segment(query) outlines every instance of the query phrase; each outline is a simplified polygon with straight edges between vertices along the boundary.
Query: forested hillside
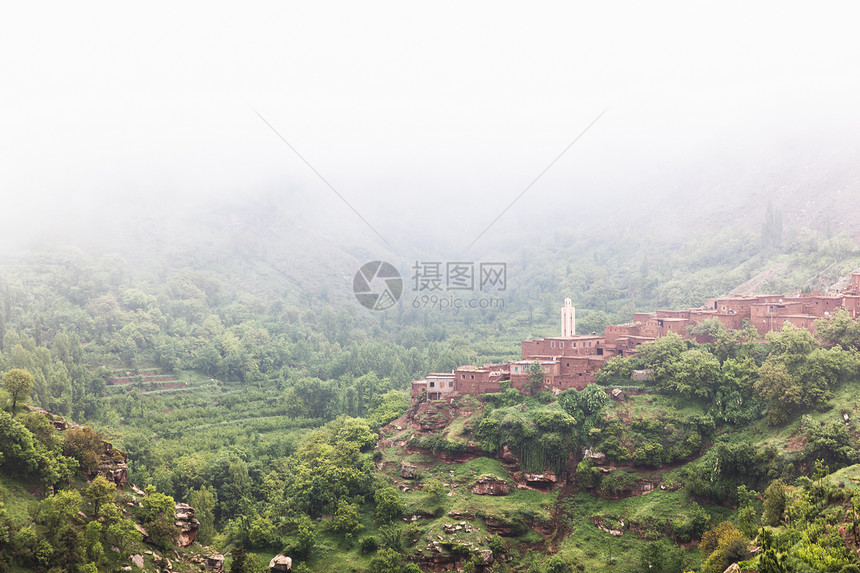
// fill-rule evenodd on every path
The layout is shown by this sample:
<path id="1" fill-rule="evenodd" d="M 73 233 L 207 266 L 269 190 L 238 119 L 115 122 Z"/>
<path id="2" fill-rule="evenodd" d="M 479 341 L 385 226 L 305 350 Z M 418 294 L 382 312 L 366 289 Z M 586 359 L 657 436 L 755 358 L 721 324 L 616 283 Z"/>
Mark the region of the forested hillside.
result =
<path id="1" fill-rule="evenodd" d="M 714 572 L 728 559 L 757 565 L 755 546 L 783 560 L 787 572 L 815 566 L 823 550 L 833 571 L 854 563 L 851 540 L 818 546 L 794 516 L 802 509 L 826 531 L 850 527 L 852 482 L 837 491 L 824 476 L 857 461 L 853 420 L 857 386 L 856 323 L 844 317 L 819 329 L 819 340 L 789 330 L 759 342 L 751 332 L 727 333 L 706 324 L 715 343 L 699 347 L 667 336 L 634 360 L 611 361 L 594 387 L 580 393 L 521 395 L 514 390 L 443 406 L 409 405 L 408 381 L 463 365 L 513 359 L 524 337 L 557 334 L 557 307 L 566 295 L 576 300 L 579 332 L 600 331 L 605 323 L 629 321 L 633 311 L 694 305 L 739 287 L 758 292 L 827 289 L 860 262 L 853 238 L 805 228 L 781 228 L 778 205 L 761 210 L 761 229 L 724 231 L 648 241 L 617 228 L 588 236 L 562 230 L 507 254 L 509 281 L 504 308 L 447 313 L 401 304 L 385 312 L 369 312 L 350 296 L 352 267 L 315 275 L 290 254 L 291 231 L 267 233 L 264 247 L 253 244 L 251 227 L 239 227 L 251 250 L 231 256 L 227 240 L 180 252 L 153 249 L 147 256 L 118 242 L 117 253 L 48 245 L 5 258 L 0 273 L 0 373 L 26 371 L 33 381 L 18 392 L 4 382 L 3 495 L 6 504 L 4 562 L 14 570 L 112 570 L 122 561 L 111 550 L 110 517 L 100 531 L 86 523 L 100 512 L 92 503 L 74 445 L 48 431 L 34 406 L 92 428 L 127 455 L 128 480 L 193 507 L 200 524 L 197 541 L 224 553 L 238 571 L 256 571 L 278 552 L 292 556 L 295 569 L 326 571 L 346 564 L 357 571 L 439 570 L 455 565 L 478 570 L 598 570 L 609 565 L 620 571 L 701 569 Z M 37 508 L 64 503 L 78 491 L 83 514 L 65 538 Z M 784 512 L 766 509 L 779 487 L 785 490 Z M 333 246 L 339 266 L 365 262 Z M 652 369 L 653 382 L 632 382 L 632 370 Z M 485 254 L 499 261 L 504 250 L 499 242 Z M 625 400 L 610 400 L 604 389 L 624 392 Z M 27 556 L 34 543 L 43 544 L 42 557 Z M 486 497 L 475 490 L 509 491 L 509 495 Z M 523 474 L 554 476 L 529 481 Z"/>

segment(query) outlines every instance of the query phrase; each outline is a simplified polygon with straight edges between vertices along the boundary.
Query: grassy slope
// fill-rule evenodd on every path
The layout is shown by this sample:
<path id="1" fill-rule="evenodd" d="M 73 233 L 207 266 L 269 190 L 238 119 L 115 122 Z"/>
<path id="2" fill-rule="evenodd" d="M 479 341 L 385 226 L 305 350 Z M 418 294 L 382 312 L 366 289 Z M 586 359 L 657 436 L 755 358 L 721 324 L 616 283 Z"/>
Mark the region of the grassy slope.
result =
<path id="1" fill-rule="evenodd" d="M 539 536 L 531 526 L 523 534 L 508 540 L 516 559 L 523 567 L 538 567 L 546 556 L 529 550 L 550 547 L 568 561 L 580 564 L 588 571 L 605 569 L 611 556 L 620 571 L 635 562 L 644 544 L 652 543 L 629 528 L 618 538 L 596 527 L 592 520 L 604 519 L 616 524 L 622 519 L 626 524 L 661 523 L 683 519 L 695 506 L 681 485 L 681 467 L 639 472 L 660 477 L 667 490 L 656 489 L 648 494 L 613 501 L 585 492 L 574 493 L 565 498 L 560 489 L 550 493 L 512 488 L 511 495 L 498 497 L 474 495 L 468 492 L 467 486 L 479 475 L 492 475 L 514 484 L 505 467 L 495 459 L 481 457 L 464 463 L 447 463 L 432 456 L 407 452 L 402 448 L 394 446 L 384 450 L 382 475 L 393 482 L 411 488 L 404 495 L 407 514 L 431 511 L 442 517 L 420 520 L 422 535 L 416 548 L 439 536 L 461 542 L 475 542 L 488 534 L 481 516 L 498 516 L 510 521 L 520 518 L 530 523 L 552 525 L 556 503 L 563 511 L 560 524 L 563 534 L 555 538 L 551 535 Z M 671 411 L 687 417 L 704 414 L 703 405 L 665 396 L 645 394 L 628 397 L 627 401 L 611 404 L 609 416 L 620 415 L 624 418 L 655 417 Z M 773 428 L 767 426 L 765 420 L 759 420 L 741 429 L 725 427 L 718 433 L 727 434 L 731 441 L 749 440 L 774 446 L 780 451 L 795 451 L 806 446 L 799 431 L 800 421 L 798 417 L 784 426 Z M 812 418 L 819 421 L 840 420 L 844 411 L 854 418 L 860 408 L 860 381 L 838 388 L 827 407 L 808 413 Z M 480 419 L 481 411 L 477 410 L 467 416 L 455 417 L 442 432 L 450 441 L 469 442 L 468 427 Z M 466 534 L 446 535 L 440 527 L 453 521 L 452 514 L 467 516 L 467 521 L 478 530 L 471 538 Z M 420 483 L 432 477 L 452 485 L 451 495 L 438 499 L 420 490 Z M 860 486 L 860 464 L 836 472 L 831 479 L 846 482 L 850 488 Z M 721 506 L 702 504 L 714 523 L 733 519 L 734 510 Z M 419 479 L 412 483 L 399 477 L 399 468 L 402 461 L 418 464 L 421 468 Z M 689 545 L 689 568 L 697 567 L 702 559 L 694 545 Z M 407 439 L 412 431 L 407 429 L 397 433 L 395 439 Z M 859 433 L 852 429 L 851 433 L 856 440 Z"/>

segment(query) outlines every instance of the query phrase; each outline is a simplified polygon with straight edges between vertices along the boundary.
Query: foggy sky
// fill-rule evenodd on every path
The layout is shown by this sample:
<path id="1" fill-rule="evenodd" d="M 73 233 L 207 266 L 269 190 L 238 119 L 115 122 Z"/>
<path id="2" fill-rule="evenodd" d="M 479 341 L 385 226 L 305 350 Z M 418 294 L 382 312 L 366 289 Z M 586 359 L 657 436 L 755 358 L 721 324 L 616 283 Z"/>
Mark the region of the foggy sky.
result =
<path id="1" fill-rule="evenodd" d="M 98 221 L 98 214 L 161 208 L 192 211 L 196 205 L 260 193 L 278 197 L 324 234 L 342 242 L 359 235 L 366 244 L 386 247 L 254 113 L 259 112 L 382 235 L 405 251 L 404 236 L 465 246 L 476 228 L 484 228 L 601 111 L 608 112 L 489 233 L 486 240 L 541 207 L 576 217 L 578 201 L 606 194 L 615 203 L 637 195 L 636 182 L 671 168 L 691 149 L 759 147 L 782 136 L 856 129 L 860 49 L 849 3 L 674 2 L 425 3 L 381 2 L 161 3 L 23 4 L 7 7 L 0 23 L 0 175 L 4 246 L 57 228 L 75 218 Z"/>

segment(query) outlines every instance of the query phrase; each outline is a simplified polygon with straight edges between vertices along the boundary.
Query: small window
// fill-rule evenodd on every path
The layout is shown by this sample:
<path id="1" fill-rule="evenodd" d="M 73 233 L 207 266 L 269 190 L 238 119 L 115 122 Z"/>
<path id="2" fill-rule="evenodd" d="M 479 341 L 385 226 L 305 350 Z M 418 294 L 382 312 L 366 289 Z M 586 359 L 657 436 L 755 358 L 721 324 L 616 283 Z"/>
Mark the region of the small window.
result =
<path id="1" fill-rule="evenodd" d="M 460 375 L 462 376 L 462 379 L 465 379 L 466 378 L 465 374 Z"/>
<path id="2" fill-rule="evenodd" d="M 470 379 L 474 379 L 475 377 L 474 375 L 470 375 Z"/>
<path id="3" fill-rule="evenodd" d="M 564 342 L 560 342 L 560 348 L 564 348 Z"/>
<path id="4" fill-rule="evenodd" d="M 429 382 L 429 386 L 432 388 L 435 387 L 435 382 Z"/>
<path id="5" fill-rule="evenodd" d="M 444 381 L 440 381 L 440 388 L 444 388 L 445 387 L 445 383 Z"/>

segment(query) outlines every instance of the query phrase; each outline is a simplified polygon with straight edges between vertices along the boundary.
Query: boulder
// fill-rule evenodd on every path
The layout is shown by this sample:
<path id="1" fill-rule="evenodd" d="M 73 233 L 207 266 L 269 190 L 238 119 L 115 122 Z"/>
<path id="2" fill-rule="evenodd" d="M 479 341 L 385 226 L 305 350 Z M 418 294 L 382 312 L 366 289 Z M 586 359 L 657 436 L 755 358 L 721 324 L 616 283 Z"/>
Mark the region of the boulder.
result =
<path id="1" fill-rule="evenodd" d="M 510 494 L 510 486 L 506 481 L 489 475 L 481 475 L 473 484 L 469 486 L 469 491 L 475 494 L 482 495 L 504 496 Z"/>
<path id="2" fill-rule="evenodd" d="M 142 569 L 144 566 L 144 559 L 143 555 L 139 554 L 135 554 L 137 555 L 132 555 L 130 558 L 133 564 L 138 568 Z"/>
<path id="3" fill-rule="evenodd" d="M 523 473 L 523 479 L 530 485 L 536 487 L 550 487 L 558 482 L 558 477 L 552 472 L 539 473 L 541 474 L 531 473 Z"/>
<path id="4" fill-rule="evenodd" d="M 224 573 L 224 561 L 225 559 L 223 555 L 214 551 L 212 554 L 206 557 L 206 562 L 208 566 L 212 568 L 215 573 Z"/>
<path id="5" fill-rule="evenodd" d="M 740 573 L 741 571 L 740 567 L 739 567 L 738 563 L 733 563 L 722 573 Z"/>
<path id="6" fill-rule="evenodd" d="M 402 463 L 400 473 L 401 477 L 405 479 L 415 479 L 417 474 L 418 470 L 417 466 L 410 464 L 406 463 Z"/>
<path id="7" fill-rule="evenodd" d="M 271 573 L 282 573 L 291 570 L 292 564 L 292 559 L 286 555 L 280 554 L 272 558 L 269 563 L 269 569 Z"/>

